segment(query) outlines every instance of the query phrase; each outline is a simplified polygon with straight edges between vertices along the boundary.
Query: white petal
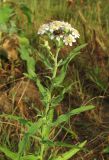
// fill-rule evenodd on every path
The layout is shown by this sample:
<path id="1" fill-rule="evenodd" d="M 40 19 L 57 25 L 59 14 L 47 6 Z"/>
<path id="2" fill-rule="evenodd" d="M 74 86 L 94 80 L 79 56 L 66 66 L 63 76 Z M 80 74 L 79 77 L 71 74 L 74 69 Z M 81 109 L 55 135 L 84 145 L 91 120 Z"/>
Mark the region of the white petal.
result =
<path id="1" fill-rule="evenodd" d="M 50 37 L 51 40 L 55 38 L 54 37 L 52 34 Z"/>
<path id="2" fill-rule="evenodd" d="M 72 43 L 69 43 L 70 46 L 72 46 Z"/>
<path id="3" fill-rule="evenodd" d="M 65 42 L 65 45 L 67 45 L 69 44 Z"/>

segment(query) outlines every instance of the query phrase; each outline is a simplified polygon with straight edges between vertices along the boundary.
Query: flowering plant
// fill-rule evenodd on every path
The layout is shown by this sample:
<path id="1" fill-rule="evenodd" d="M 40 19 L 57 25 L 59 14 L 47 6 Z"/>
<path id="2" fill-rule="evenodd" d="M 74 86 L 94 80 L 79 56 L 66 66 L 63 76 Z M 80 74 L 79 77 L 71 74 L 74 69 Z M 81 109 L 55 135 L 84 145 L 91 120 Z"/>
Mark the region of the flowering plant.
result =
<path id="1" fill-rule="evenodd" d="M 69 91 L 71 89 L 72 85 L 71 83 L 67 86 L 64 85 L 64 82 L 66 75 L 69 62 L 77 55 L 80 53 L 80 49 L 84 47 L 85 47 L 86 44 L 77 47 L 72 51 L 63 59 L 59 59 L 59 53 L 62 48 L 66 45 L 72 46 L 76 41 L 79 36 L 80 36 L 77 30 L 71 27 L 72 26 L 68 23 L 59 21 L 54 21 L 47 24 L 45 24 L 40 27 L 38 31 L 38 35 L 43 36 L 45 35 L 56 44 L 56 48 L 55 53 L 56 54 L 52 53 L 52 46 L 49 45 L 49 41 L 44 39 L 43 38 L 44 44 L 41 44 L 41 48 L 46 49 L 47 54 L 42 50 L 41 52 L 37 51 L 38 55 L 39 53 L 40 60 L 44 63 L 45 67 L 49 70 L 51 74 L 46 76 L 46 77 L 49 81 L 49 83 L 43 85 L 38 75 L 35 73 L 28 72 L 28 77 L 34 80 L 35 81 L 38 88 L 41 96 L 41 100 L 44 106 L 44 108 L 43 112 L 41 112 L 39 120 L 29 128 L 29 131 L 34 131 L 30 133 L 31 137 L 34 134 L 39 131 L 40 131 L 40 136 L 37 135 L 40 140 L 39 141 L 39 145 L 37 157 L 36 159 L 41 160 L 45 160 L 46 158 L 49 160 L 68 160 L 80 150 L 83 148 L 86 143 L 86 141 L 80 143 L 75 146 L 71 145 L 61 142 L 56 142 L 54 141 L 58 135 L 60 133 L 56 133 L 56 128 L 60 126 L 61 127 L 62 122 L 67 122 L 69 118 L 73 115 L 78 114 L 85 111 L 90 110 L 94 108 L 95 107 L 91 105 L 89 106 L 82 106 L 76 109 L 74 109 L 69 112 L 65 114 L 63 114 L 57 117 L 57 119 L 54 119 L 55 109 L 61 102 L 63 100 L 65 93 Z M 58 155 L 58 150 L 54 147 L 58 146 L 62 147 L 62 146 L 66 147 L 70 146 L 71 148 L 70 150 L 60 155 Z M 25 141 L 25 135 L 23 139 L 21 142 L 22 145 Z M 28 64 L 27 65 L 30 69 L 29 64 L 30 66 L 30 60 Z M 32 69 L 32 71 L 35 71 L 35 69 Z M 34 68 L 34 64 L 33 67 Z"/>
<path id="2" fill-rule="evenodd" d="M 28 72 L 27 76 L 35 81 L 39 91 L 41 98 L 42 103 L 44 107 L 44 110 L 40 112 L 40 117 L 37 122 L 33 123 L 29 128 L 27 132 L 22 140 L 19 145 L 19 150 L 22 152 L 19 152 L 20 156 L 23 156 L 24 152 L 24 144 L 26 145 L 30 136 L 36 135 L 39 142 L 39 145 L 37 149 L 37 153 L 34 157 L 38 160 L 46 160 L 44 159 L 53 160 L 68 160 L 74 155 L 81 149 L 83 148 L 86 143 L 86 141 L 80 143 L 75 146 L 67 144 L 62 142 L 57 141 L 54 141 L 57 137 L 59 133 L 56 133 L 56 128 L 60 126 L 61 127 L 62 122 L 67 122 L 69 118 L 73 115 L 78 114 L 87 110 L 90 110 L 94 108 L 94 106 L 82 106 L 76 109 L 74 109 L 69 112 L 65 114 L 63 114 L 57 117 L 57 119 L 54 119 L 55 109 L 61 102 L 63 100 L 65 93 L 69 91 L 71 89 L 72 85 L 71 83 L 67 86 L 64 85 L 64 82 L 66 75 L 69 62 L 77 55 L 80 53 L 80 49 L 84 47 L 85 47 L 86 44 L 78 47 L 74 49 L 63 59 L 59 59 L 59 53 L 64 46 L 67 45 L 72 46 L 76 41 L 79 36 L 80 36 L 77 30 L 71 27 L 72 26 L 68 23 L 59 21 L 54 21 L 47 24 L 42 25 L 39 29 L 38 32 L 38 36 L 42 36 L 46 35 L 48 39 L 54 42 L 56 46 L 54 53 L 52 53 L 52 46 L 49 45 L 49 41 L 43 38 L 43 42 L 44 42 L 41 46 L 42 50 L 41 51 L 37 51 L 41 61 L 42 61 L 47 69 L 50 70 L 50 75 L 46 77 L 47 81 L 46 79 L 47 84 L 42 84 L 42 83 L 39 76 L 35 73 L 35 66 L 34 59 L 28 58 L 27 57 L 27 64 Z M 70 150 L 60 155 L 58 155 L 58 151 L 55 146 L 61 146 L 59 147 L 66 146 L 66 147 L 70 146 L 71 148 Z M 21 55 L 23 54 L 24 55 L 24 49 L 25 47 L 21 45 Z M 46 54 L 43 50 L 43 49 L 46 50 Z M 25 56 L 23 56 L 25 60 L 26 60 Z M 39 134 L 36 133 L 41 133 Z"/>
<path id="3" fill-rule="evenodd" d="M 20 36 L 19 40 L 20 44 L 20 50 L 21 58 L 26 61 L 27 67 L 27 74 L 25 74 L 27 77 L 35 81 L 40 94 L 41 99 L 44 109 L 38 112 L 37 118 L 35 122 L 31 122 L 27 120 L 23 120 L 20 118 L 16 118 L 26 127 L 25 134 L 23 131 L 23 137 L 19 143 L 18 148 L 18 153 L 14 153 L 4 148 L 0 148 L 7 156 L 13 160 L 67 160 L 74 156 L 75 154 L 83 148 L 87 141 L 85 141 L 74 146 L 74 145 L 58 141 L 58 136 L 62 128 L 62 123 L 67 123 L 70 117 L 85 111 L 90 110 L 95 107 L 91 105 L 87 106 L 82 106 L 72 110 L 65 114 L 58 115 L 54 119 L 55 111 L 56 107 L 61 103 L 64 97 L 66 92 L 68 92 L 72 87 L 72 83 L 66 86 L 65 86 L 64 82 L 66 77 L 67 70 L 69 63 L 74 57 L 80 53 L 81 48 L 85 47 L 85 45 L 81 45 L 75 48 L 64 58 L 59 58 L 59 53 L 63 47 L 67 45 L 72 46 L 80 36 L 77 30 L 71 27 L 71 25 L 65 22 L 55 21 L 43 25 L 38 29 L 38 34 L 42 36 L 45 35 L 51 40 L 55 43 L 55 50 L 52 49 L 52 46 L 49 45 L 49 41 L 43 38 L 44 43 L 41 46 L 42 51 L 37 51 L 41 60 L 45 66 L 46 69 L 51 72 L 43 78 L 47 78 L 43 84 L 39 76 L 35 71 L 36 62 L 34 58 L 30 56 L 31 47 L 27 39 L 23 40 Z M 31 144 L 31 139 L 34 139 L 36 153 L 31 153 L 27 150 L 28 144 Z M 71 148 L 65 152 L 60 154 L 58 150 L 63 147 Z M 72 131 L 68 133 L 71 134 Z"/>

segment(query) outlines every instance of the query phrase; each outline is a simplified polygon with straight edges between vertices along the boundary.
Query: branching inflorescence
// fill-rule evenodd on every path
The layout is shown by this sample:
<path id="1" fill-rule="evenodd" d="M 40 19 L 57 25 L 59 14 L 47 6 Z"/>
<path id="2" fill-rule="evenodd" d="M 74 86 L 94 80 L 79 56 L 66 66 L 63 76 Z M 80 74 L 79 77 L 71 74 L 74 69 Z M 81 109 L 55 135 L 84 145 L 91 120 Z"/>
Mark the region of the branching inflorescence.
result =
<path id="1" fill-rule="evenodd" d="M 61 41 L 61 43 L 67 45 L 72 46 L 73 43 L 77 41 L 75 40 L 80 37 L 79 33 L 76 29 L 72 28 L 71 24 L 67 23 L 69 22 L 59 21 L 54 21 L 46 24 L 44 24 L 39 28 L 38 33 L 40 35 L 45 35 L 49 36 L 50 39 L 53 40 Z"/>

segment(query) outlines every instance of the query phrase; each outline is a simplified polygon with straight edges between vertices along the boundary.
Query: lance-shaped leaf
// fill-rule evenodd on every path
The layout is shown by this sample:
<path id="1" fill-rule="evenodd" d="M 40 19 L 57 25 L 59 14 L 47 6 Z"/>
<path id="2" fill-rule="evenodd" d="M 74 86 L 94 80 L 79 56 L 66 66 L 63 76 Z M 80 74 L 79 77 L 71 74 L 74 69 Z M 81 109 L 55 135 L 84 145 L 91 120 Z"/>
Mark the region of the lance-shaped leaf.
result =
<path id="1" fill-rule="evenodd" d="M 65 64 L 61 69 L 59 74 L 55 79 L 54 77 L 53 84 L 55 87 L 56 87 L 62 84 L 63 81 L 66 75 L 67 68 L 68 64 Z"/>
<path id="2" fill-rule="evenodd" d="M 60 115 L 57 119 L 52 125 L 55 126 L 59 125 L 64 122 L 67 122 L 71 116 L 79 114 L 82 112 L 94 109 L 96 107 L 92 105 L 87 105 L 89 106 L 82 106 L 78 108 L 74 109 L 71 111 L 65 114 Z"/>
<path id="3" fill-rule="evenodd" d="M 87 46 L 87 43 L 86 43 L 84 44 L 83 44 L 73 49 L 73 52 L 77 52 L 81 50 L 83 48 Z"/>
<path id="4" fill-rule="evenodd" d="M 38 88 L 42 96 L 45 96 L 45 94 L 47 90 L 41 83 L 40 79 L 37 77 L 36 82 Z"/>
<path id="5" fill-rule="evenodd" d="M 70 148 L 75 147 L 71 144 L 70 144 L 62 142 L 56 141 L 58 142 L 54 142 L 50 140 L 44 140 L 40 142 L 44 143 L 42 144 L 46 144 L 50 147 L 65 147 Z"/>
<path id="6" fill-rule="evenodd" d="M 52 159 L 50 160 L 68 160 L 72 157 L 82 149 L 83 149 L 83 148 L 85 145 L 87 141 L 85 141 L 77 145 L 68 151 L 64 153 L 59 156 Z"/>
<path id="7" fill-rule="evenodd" d="M 79 54 L 81 49 L 85 47 L 87 44 L 83 44 L 79 46 L 74 49 L 73 48 L 73 52 L 72 50 L 68 55 L 64 60 L 64 62 L 63 60 L 60 64 L 60 66 L 70 62 L 75 56 Z"/>

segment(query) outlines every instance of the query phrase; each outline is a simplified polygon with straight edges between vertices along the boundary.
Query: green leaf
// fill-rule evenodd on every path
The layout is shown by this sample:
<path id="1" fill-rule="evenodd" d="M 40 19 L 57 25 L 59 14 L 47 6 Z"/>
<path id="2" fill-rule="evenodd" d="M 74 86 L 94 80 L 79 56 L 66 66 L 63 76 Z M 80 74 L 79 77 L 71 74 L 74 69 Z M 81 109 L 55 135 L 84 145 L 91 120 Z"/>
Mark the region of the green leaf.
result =
<path id="1" fill-rule="evenodd" d="M 39 128 L 45 123 L 45 119 L 41 118 L 39 120 L 31 125 L 28 131 L 28 133 L 30 136 L 34 135 Z"/>
<path id="2" fill-rule="evenodd" d="M 56 87 L 60 85 L 63 81 L 66 75 L 67 67 L 68 67 L 68 63 L 64 64 L 64 65 L 61 69 L 59 74 L 55 79 L 54 77 L 53 84 L 55 87 Z"/>
<path id="3" fill-rule="evenodd" d="M 22 60 L 26 61 L 27 66 L 28 76 L 29 77 L 32 79 L 36 78 L 35 67 L 36 63 L 33 57 L 31 56 L 30 55 L 31 51 L 32 52 L 29 46 L 28 41 L 26 38 L 22 38 L 24 39 L 20 38 L 20 44 L 21 42 L 20 46 L 19 51 L 21 55 L 20 55 L 22 59 Z"/>
<path id="4" fill-rule="evenodd" d="M 83 149 L 84 145 L 85 147 L 86 141 L 83 142 L 77 145 L 68 151 L 55 158 L 51 159 L 54 160 L 67 160 L 71 158 L 72 157 L 82 149 Z"/>
<path id="5" fill-rule="evenodd" d="M 32 124 L 29 128 L 27 132 L 28 133 L 25 133 L 23 138 L 20 142 L 19 145 L 19 149 L 18 154 L 20 158 L 24 152 L 25 149 L 29 140 L 29 137 L 35 134 L 39 128 L 43 125 L 44 121 L 41 117 L 37 122 L 33 123 Z"/>
<path id="6" fill-rule="evenodd" d="M 61 67 L 61 65 L 65 65 L 67 62 L 67 64 L 73 59 L 74 59 L 75 56 L 79 54 L 81 49 L 85 47 L 87 44 L 83 44 L 79 46 L 74 49 L 72 49 L 74 50 L 70 52 L 68 56 L 64 59 L 65 60 L 61 62 L 60 65 Z"/>
<path id="7" fill-rule="evenodd" d="M 63 147 L 72 148 L 73 146 L 73 145 L 61 142 L 57 141 L 58 142 L 54 142 L 50 140 L 45 140 L 41 141 L 43 144 L 46 144 L 50 147 Z"/>
<path id="8" fill-rule="evenodd" d="M 51 100 L 51 94 L 49 90 L 50 89 L 45 88 L 41 83 L 39 78 L 37 76 L 36 81 L 36 83 L 38 87 L 40 93 L 42 97 L 41 96 L 42 100 L 42 101 L 45 105 L 45 107 L 47 103 L 48 104 Z"/>
<path id="9" fill-rule="evenodd" d="M 0 145 L 0 151 L 4 153 L 6 156 L 12 160 L 17 160 L 18 156 L 18 154 L 11 151 L 6 147 L 4 147 Z"/>
<path id="10" fill-rule="evenodd" d="M 5 5 L 1 7 L 0 8 L 0 24 L 4 24 L 4 23 L 8 22 L 8 21 L 12 14 L 13 10 L 9 5 Z"/>
<path id="11" fill-rule="evenodd" d="M 36 63 L 33 57 L 29 57 L 29 59 L 27 61 L 27 67 L 28 73 L 31 77 L 31 79 L 32 79 L 36 78 L 35 67 Z"/>
<path id="12" fill-rule="evenodd" d="M 65 114 L 60 115 L 57 119 L 57 120 L 51 125 L 56 126 L 64 122 L 67 122 L 71 116 L 78 114 L 85 111 L 91 110 L 95 108 L 95 106 L 91 105 L 87 106 L 82 106 L 78 108 L 74 109 L 71 111 Z"/>
<path id="13" fill-rule="evenodd" d="M 29 134 L 27 133 L 26 132 L 23 138 L 20 142 L 19 145 L 19 150 L 18 152 L 19 160 L 22 155 L 24 151 L 29 140 Z"/>
<path id="14" fill-rule="evenodd" d="M 47 87 L 46 89 L 41 83 L 39 78 L 37 76 L 36 83 L 40 92 L 43 97 L 44 97 L 47 91 Z"/>
<path id="15" fill-rule="evenodd" d="M 72 52 L 77 52 L 81 50 L 81 49 L 86 47 L 87 45 L 87 43 L 86 43 L 84 44 L 83 44 L 79 46 L 78 46 L 72 50 L 74 51 Z"/>

